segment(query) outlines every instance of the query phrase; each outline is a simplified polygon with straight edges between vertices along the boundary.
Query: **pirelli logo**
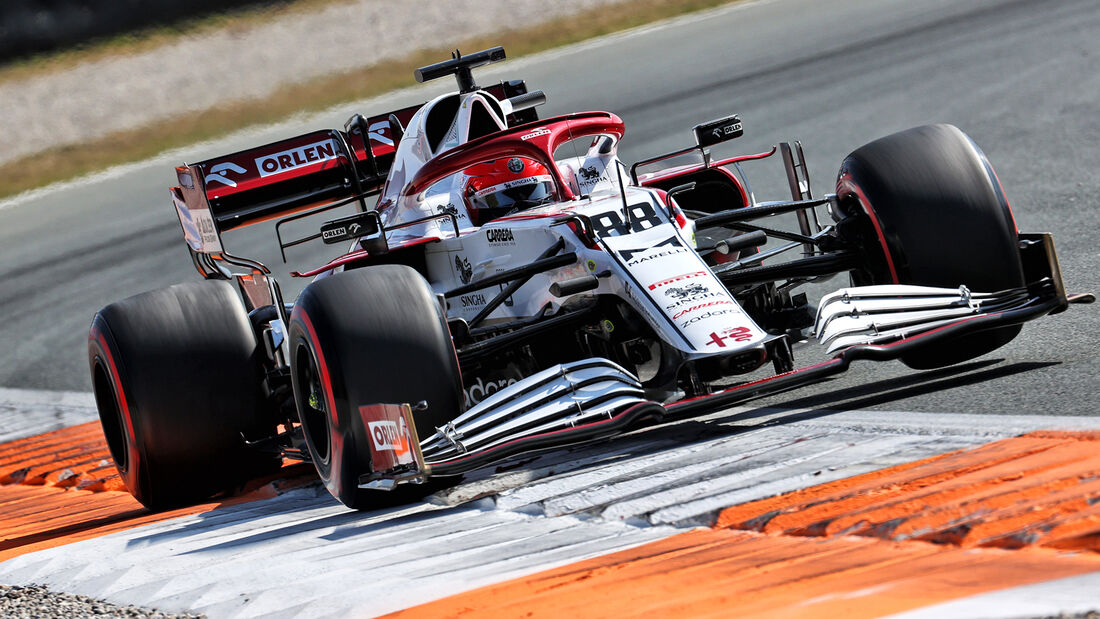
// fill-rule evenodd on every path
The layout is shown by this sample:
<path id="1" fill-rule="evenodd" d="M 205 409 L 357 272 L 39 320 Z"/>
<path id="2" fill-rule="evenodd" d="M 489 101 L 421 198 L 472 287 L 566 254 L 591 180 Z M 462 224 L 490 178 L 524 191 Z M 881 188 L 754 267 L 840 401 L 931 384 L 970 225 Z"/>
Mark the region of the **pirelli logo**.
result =
<path id="1" fill-rule="evenodd" d="M 330 139 L 267 155 L 254 159 L 260 176 L 264 177 L 278 174 L 321 162 L 338 158 L 336 143 Z"/>

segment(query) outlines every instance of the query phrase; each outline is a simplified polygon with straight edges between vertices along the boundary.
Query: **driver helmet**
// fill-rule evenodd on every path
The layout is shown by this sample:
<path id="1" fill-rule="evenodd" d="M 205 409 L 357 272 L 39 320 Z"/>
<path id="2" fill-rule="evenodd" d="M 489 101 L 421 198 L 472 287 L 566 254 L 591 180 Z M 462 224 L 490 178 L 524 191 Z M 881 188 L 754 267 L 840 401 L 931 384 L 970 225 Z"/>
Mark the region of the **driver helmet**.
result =
<path id="1" fill-rule="evenodd" d="M 535 160 L 525 157 L 510 157 L 471 166 L 465 172 L 470 177 L 466 184 L 465 195 L 471 217 L 476 225 L 523 210 L 552 202 L 554 194 L 554 182 L 547 167 Z"/>

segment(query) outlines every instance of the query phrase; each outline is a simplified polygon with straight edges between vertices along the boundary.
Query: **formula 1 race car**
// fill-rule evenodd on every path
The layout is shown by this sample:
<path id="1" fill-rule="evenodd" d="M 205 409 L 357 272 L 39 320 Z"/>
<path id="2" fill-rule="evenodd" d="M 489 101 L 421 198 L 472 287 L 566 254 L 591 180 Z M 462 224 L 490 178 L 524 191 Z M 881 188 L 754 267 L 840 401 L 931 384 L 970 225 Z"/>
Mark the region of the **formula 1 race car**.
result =
<path id="1" fill-rule="evenodd" d="M 460 89 L 413 107 L 371 117 L 353 115 L 342 130 L 318 131 L 180 168 L 171 194 L 194 265 L 204 279 L 116 301 L 95 314 L 89 338 L 89 360 L 102 426 L 120 474 L 137 500 L 157 509 L 204 499 L 278 467 L 285 457 L 312 461 L 329 492 L 350 508 L 369 508 L 385 489 L 409 494 L 432 478 L 445 480 L 513 455 L 607 437 L 666 417 L 697 414 L 805 384 L 845 370 L 856 359 L 899 359 L 913 368 L 935 368 L 980 356 L 1012 340 L 1024 322 L 1089 299 L 1065 294 L 1050 234 L 1019 234 L 1001 185 L 981 150 L 953 125 L 922 126 L 882 138 L 851 152 L 840 168 L 835 193 L 813 198 L 800 143 L 783 143 L 764 153 L 716 159 L 710 149 L 743 135 L 742 121 L 735 115 L 694 126 L 694 146 L 625 166 L 616 155 L 625 124 L 611 112 L 585 112 L 539 119 L 535 109 L 546 97 L 517 80 L 479 88 L 471 70 L 506 57 L 499 47 L 415 70 L 418 82 L 454 75 Z M 350 245 L 350 250 L 318 268 L 292 273 L 313 279 L 290 304 L 265 264 L 225 251 L 222 232 L 272 219 L 281 252 L 309 241 Z M 789 182 L 790 200 L 757 202 L 741 164 L 778 155 Z M 813 336 L 827 349 L 830 360 L 795 371 L 791 344 Z M 815 312 L 799 285 L 848 274 L 852 284 L 822 297 Z M 793 231 L 759 223 L 788 213 Z"/>

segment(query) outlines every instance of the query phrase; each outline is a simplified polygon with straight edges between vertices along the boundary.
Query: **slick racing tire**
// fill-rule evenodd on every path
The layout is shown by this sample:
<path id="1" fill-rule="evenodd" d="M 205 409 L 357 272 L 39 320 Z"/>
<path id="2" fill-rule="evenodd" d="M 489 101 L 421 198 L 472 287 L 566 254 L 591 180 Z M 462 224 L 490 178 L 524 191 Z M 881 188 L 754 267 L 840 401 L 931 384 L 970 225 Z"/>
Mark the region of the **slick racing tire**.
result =
<path id="1" fill-rule="evenodd" d="M 371 472 L 371 443 L 358 411 L 360 405 L 428 403 L 426 409 L 413 412 L 417 432 L 422 438 L 434 434 L 435 429 L 462 413 L 462 385 L 457 358 L 441 307 L 423 277 L 413 269 L 399 265 L 382 265 L 349 271 L 314 281 L 301 293 L 292 312 L 289 332 L 294 396 L 310 455 L 328 491 L 347 506 L 359 510 L 412 499 L 426 493 L 423 486 L 400 486 L 387 493 L 358 489 L 360 476 Z"/>
<path id="2" fill-rule="evenodd" d="M 280 458 L 248 448 L 243 437 L 268 437 L 276 424 L 260 388 L 264 375 L 258 345 L 242 303 L 231 284 L 222 280 L 180 284 L 134 296 L 104 307 L 94 316 L 89 337 L 89 359 L 95 398 L 108 447 L 124 483 L 136 499 L 150 509 L 158 510 L 196 502 L 236 487 L 253 477 L 278 469 Z"/>
<path id="3" fill-rule="evenodd" d="M 1006 196 L 986 157 L 970 138 L 953 125 L 941 124 L 914 128 L 876 140 L 852 152 L 844 161 L 838 175 L 837 192 L 842 208 L 861 211 L 868 217 L 864 232 L 868 266 L 867 272 L 853 272 L 855 283 L 889 284 L 896 283 L 955 288 L 963 284 L 975 292 L 994 292 L 1025 285 L 1018 245 L 1018 234 Z M 954 341 L 920 349 L 901 357 L 905 364 L 916 369 L 931 369 L 964 361 L 989 352 L 1009 342 L 1021 331 L 1019 324 L 976 333 Z"/>

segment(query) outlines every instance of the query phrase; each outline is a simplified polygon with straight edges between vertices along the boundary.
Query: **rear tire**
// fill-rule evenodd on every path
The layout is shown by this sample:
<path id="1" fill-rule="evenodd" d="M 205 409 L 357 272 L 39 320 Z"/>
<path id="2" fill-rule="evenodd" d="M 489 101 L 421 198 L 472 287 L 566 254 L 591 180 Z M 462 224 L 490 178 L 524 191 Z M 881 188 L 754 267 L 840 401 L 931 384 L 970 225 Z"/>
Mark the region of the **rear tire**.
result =
<path id="1" fill-rule="evenodd" d="M 275 422 L 260 388 L 264 376 L 258 346 L 242 303 L 231 284 L 220 280 L 181 284 L 140 294 L 106 306 L 93 319 L 89 340 L 89 359 L 95 396 L 106 440 L 120 475 L 130 492 L 146 507 L 156 510 L 196 502 L 233 488 L 255 476 L 278 469 L 282 461 L 275 456 L 248 448 L 241 436 L 258 437 L 271 435 Z"/>
<path id="2" fill-rule="evenodd" d="M 985 156 L 969 137 L 952 125 L 941 124 L 914 128 L 876 140 L 852 152 L 841 165 L 837 186 L 838 197 L 847 210 L 864 212 L 870 224 L 865 232 L 869 267 L 867 273 L 853 273 L 853 280 L 878 284 L 897 283 L 945 287 L 966 286 L 976 292 L 994 292 L 1025 285 L 1018 245 L 1018 233 L 1004 192 Z M 901 357 L 905 364 L 916 369 L 931 369 L 964 361 L 992 351 L 1013 339 L 1021 331 L 1019 324 L 976 333 L 948 343 L 922 349 Z"/>
<path id="3" fill-rule="evenodd" d="M 295 399 L 309 450 L 321 478 L 332 495 L 350 508 L 364 509 L 395 501 L 410 500 L 426 493 L 423 486 L 401 486 L 387 493 L 358 489 L 359 476 L 371 472 L 370 442 L 357 408 L 361 405 L 383 403 L 393 404 L 427 402 L 428 409 L 413 412 L 418 435 L 428 436 L 462 412 L 463 391 L 457 358 L 441 308 L 424 278 L 412 268 L 398 265 L 382 265 L 349 271 L 315 281 L 300 294 L 290 320 L 291 369 Z"/>

